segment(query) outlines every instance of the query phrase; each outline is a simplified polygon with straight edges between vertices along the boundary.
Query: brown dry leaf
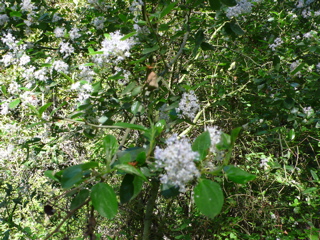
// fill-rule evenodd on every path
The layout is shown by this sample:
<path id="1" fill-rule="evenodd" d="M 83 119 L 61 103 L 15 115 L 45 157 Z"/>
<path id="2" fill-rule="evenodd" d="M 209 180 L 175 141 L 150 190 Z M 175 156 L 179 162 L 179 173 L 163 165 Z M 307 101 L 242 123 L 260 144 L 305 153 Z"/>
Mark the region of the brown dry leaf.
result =
<path id="1" fill-rule="evenodd" d="M 148 88 L 151 89 L 157 89 L 158 87 L 158 77 L 156 73 L 152 71 L 148 76 L 146 82 L 148 84 Z"/>

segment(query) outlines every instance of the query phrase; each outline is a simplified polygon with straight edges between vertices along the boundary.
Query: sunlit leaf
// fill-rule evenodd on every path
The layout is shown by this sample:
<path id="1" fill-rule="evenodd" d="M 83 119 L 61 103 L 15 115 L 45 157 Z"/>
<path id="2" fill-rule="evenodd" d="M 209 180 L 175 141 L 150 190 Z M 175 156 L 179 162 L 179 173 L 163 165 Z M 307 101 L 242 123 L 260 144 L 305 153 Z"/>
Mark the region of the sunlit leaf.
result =
<path id="1" fill-rule="evenodd" d="M 210 218 L 213 218 L 220 213 L 224 202 L 224 198 L 222 190 L 219 184 L 210 180 L 204 179 L 200 179 L 199 182 L 194 189 L 194 200 L 197 207 L 200 211 L 203 214 Z"/>
<path id="2" fill-rule="evenodd" d="M 111 219 L 117 214 L 118 208 L 118 204 L 115 192 L 114 191 L 107 183 L 98 183 L 92 187 L 90 197 L 91 195 L 91 200 L 95 210 L 97 210 L 100 215 L 109 219 Z"/>

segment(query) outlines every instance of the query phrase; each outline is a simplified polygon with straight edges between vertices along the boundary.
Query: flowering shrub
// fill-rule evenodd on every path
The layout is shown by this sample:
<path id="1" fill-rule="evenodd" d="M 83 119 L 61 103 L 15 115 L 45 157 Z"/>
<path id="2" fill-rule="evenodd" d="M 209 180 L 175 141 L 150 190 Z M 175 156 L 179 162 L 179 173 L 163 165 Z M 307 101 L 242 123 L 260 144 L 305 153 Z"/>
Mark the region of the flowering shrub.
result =
<path id="1" fill-rule="evenodd" d="M 319 7 L 315 1 L 289 1 L 285 2 L 233 0 L 209 1 L 100 1 L 48 2 L 25 0 L 0 2 L 0 102 L 0 161 L 1 175 L 0 211 L 2 215 L 0 229 L 6 239 L 58 239 L 71 238 L 176 239 L 251 238 L 307 238 L 316 239 L 318 218 L 315 213 L 319 206 L 318 188 L 319 178 L 319 98 Z M 284 227 L 275 231 L 275 225 Z"/>

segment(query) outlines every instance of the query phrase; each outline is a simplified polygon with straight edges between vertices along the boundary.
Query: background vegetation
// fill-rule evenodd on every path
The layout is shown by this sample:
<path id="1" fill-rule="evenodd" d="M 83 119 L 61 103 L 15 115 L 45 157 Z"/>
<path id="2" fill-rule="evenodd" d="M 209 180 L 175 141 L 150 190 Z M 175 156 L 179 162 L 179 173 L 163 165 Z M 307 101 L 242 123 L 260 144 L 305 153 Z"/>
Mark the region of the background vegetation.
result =
<path id="1" fill-rule="evenodd" d="M 95 0 L 79 1 L 6 0 L 0 4 L 0 81 L 1 85 L 0 146 L 0 235 L 4 239 L 319 239 L 320 223 L 319 172 L 320 136 L 320 45 L 320 6 L 318 1 L 309 0 L 275 1 L 270 0 L 250 1 L 219 0 L 105 1 Z M 156 146 L 165 150 L 165 140 L 173 134 L 189 137 L 193 149 L 202 156 L 195 163 L 201 174 L 200 178 L 189 181 L 185 190 L 158 182 L 163 170 L 157 168 L 154 150 Z M 225 134 L 216 148 L 227 152 L 223 159 L 217 160 L 217 155 L 208 153 L 209 145 L 213 143 L 206 130 L 217 125 Z M 215 190 L 199 203 L 193 195 L 204 190 L 207 179 Z M 187 106 L 194 106 L 194 115 L 188 115 L 180 109 L 184 96 L 193 93 L 195 98 L 187 101 Z M 243 170 L 238 178 L 230 172 L 231 166 Z M 214 192 L 214 203 L 207 203 Z"/>

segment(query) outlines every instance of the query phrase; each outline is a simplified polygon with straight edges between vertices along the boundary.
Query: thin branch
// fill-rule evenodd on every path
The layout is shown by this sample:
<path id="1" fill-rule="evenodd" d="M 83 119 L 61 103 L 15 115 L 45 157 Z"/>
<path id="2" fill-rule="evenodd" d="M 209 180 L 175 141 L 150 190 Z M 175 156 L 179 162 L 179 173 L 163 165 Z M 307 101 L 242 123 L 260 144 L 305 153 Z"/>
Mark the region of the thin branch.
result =
<path id="1" fill-rule="evenodd" d="M 54 234 L 58 232 L 61 227 L 65 222 L 67 220 L 79 209 L 90 201 L 90 199 L 89 199 L 83 203 L 79 206 L 68 213 L 67 215 L 60 223 L 55 229 L 54 231 L 53 231 L 48 235 L 47 236 L 44 240 L 51 239 L 51 238 Z"/>

